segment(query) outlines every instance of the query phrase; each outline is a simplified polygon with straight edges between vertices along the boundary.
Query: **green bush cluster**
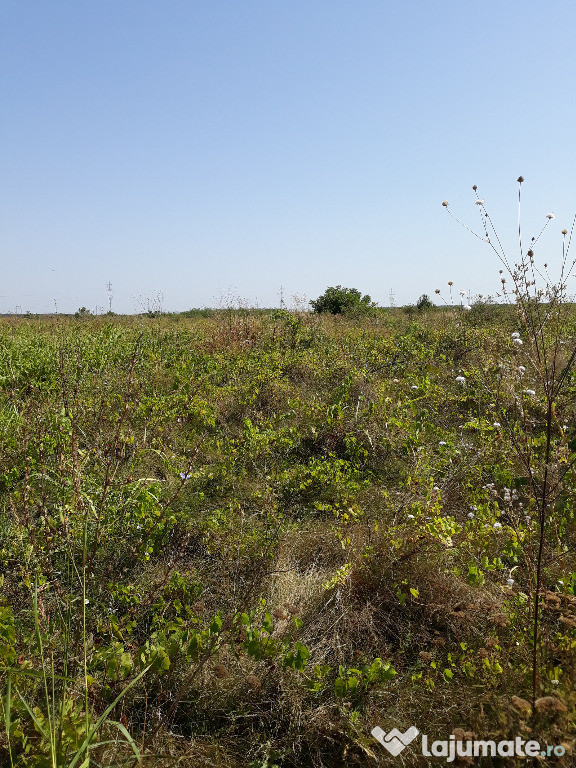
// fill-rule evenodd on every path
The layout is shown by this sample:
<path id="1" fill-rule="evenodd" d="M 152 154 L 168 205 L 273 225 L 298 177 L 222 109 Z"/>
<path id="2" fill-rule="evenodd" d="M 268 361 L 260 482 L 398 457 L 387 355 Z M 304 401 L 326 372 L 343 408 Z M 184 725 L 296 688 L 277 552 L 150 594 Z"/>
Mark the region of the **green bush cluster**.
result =
<path id="1" fill-rule="evenodd" d="M 329 313 L 335 315 L 353 311 L 366 310 L 375 306 L 369 295 L 362 295 L 359 290 L 352 288 L 344 288 L 340 285 L 327 288 L 325 292 L 315 300 L 310 301 L 310 305 L 315 313 Z"/>

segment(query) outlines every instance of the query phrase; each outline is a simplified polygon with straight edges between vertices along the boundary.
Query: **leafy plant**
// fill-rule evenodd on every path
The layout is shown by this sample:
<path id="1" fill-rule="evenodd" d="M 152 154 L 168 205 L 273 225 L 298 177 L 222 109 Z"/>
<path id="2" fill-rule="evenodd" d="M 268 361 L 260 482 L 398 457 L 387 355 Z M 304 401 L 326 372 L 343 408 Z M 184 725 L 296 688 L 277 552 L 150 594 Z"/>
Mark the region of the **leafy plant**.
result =
<path id="1" fill-rule="evenodd" d="M 339 285 L 327 288 L 325 292 L 315 300 L 310 301 L 313 311 L 318 314 L 323 313 L 329 313 L 335 315 L 340 314 L 354 310 L 365 310 L 375 306 L 368 294 L 363 296 L 359 290 L 352 288 L 345 288 Z"/>
<path id="2" fill-rule="evenodd" d="M 417 301 L 416 306 L 419 311 L 423 311 L 429 309 L 435 305 L 433 303 L 427 294 L 422 294 Z"/>

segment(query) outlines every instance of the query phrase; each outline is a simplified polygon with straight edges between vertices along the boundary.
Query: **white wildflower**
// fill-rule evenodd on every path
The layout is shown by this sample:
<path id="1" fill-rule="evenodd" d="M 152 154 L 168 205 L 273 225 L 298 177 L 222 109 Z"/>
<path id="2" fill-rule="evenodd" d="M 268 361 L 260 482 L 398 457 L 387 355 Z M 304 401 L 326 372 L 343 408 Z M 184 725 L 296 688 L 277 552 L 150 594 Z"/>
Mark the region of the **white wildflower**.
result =
<path id="1" fill-rule="evenodd" d="M 465 378 L 462 376 L 457 376 L 455 380 L 456 382 L 461 383 L 465 383 Z"/>
<path id="2" fill-rule="evenodd" d="M 499 530 L 502 528 L 502 524 L 500 522 L 496 521 L 493 526 L 493 527 L 495 530 Z"/>
<path id="3" fill-rule="evenodd" d="M 446 441 L 440 441 L 439 444 L 440 446 L 444 446 L 447 445 Z"/>
<path id="4" fill-rule="evenodd" d="M 414 515 L 410 514 L 408 516 L 407 514 L 407 519 L 411 520 L 414 519 Z"/>
<path id="5" fill-rule="evenodd" d="M 524 393 L 529 396 L 533 396 L 536 394 L 534 390 L 532 389 L 528 389 L 524 390 Z"/>
<path id="6" fill-rule="evenodd" d="M 519 338 L 513 338 L 513 343 L 517 345 L 517 346 L 521 346 L 523 345 L 523 341 Z"/>
<path id="7" fill-rule="evenodd" d="M 464 311 L 471 311 L 472 307 L 469 305 L 464 305 L 463 308 Z"/>
<path id="8" fill-rule="evenodd" d="M 493 425 L 493 427 L 498 428 L 502 427 L 500 426 L 502 425 L 498 422 L 494 422 Z"/>
<path id="9" fill-rule="evenodd" d="M 506 583 L 507 583 L 508 586 L 511 587 L 515 584 L 514 579 L 510 578 L 508 578 Z"/>
<path id="10" fill-rule="evenodd" d="M 520 338 L 520 333 L 516 331 L 511 334 L 511 336 L 513 339 Z"/>
<path id="11" fill-rule="evenodd" d="M 468 518 L 472 520 L 475 516 L 473 512 L 469 512 L 467 516 L 468 516 Z"/>

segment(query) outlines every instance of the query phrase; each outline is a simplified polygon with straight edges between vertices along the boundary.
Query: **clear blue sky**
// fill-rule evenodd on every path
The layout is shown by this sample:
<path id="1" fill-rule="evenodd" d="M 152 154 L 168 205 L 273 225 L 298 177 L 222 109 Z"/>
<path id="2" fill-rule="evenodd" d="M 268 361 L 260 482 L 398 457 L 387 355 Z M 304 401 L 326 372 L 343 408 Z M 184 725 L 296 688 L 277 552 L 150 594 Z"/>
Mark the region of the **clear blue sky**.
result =
<path id="1" fill-rule="evenodd" d="M 576 5 L 573 1 L 485 0 L 481 3 L 425 0 L 6 0 L 0 6 L 0 245 L 3 261 L 0 313 L 19 307 L 36 312 L 73 311 L 81 305 L 107 307 L 106 284 L 112 281 L 116 312 L 134 312 L 161 290 L 166 310 L 218 305 L 221 295 L 238 295 L 249 304 L 278 305 L 280 285 L 289 303 L 292 294 L 315 298 L 329 285 L 355 286 L 383 305 L 393 289 L 397 303 L 409 303 L 453 279 L 455 287 L 486 294 L 497 291 L 499 266 L 492 253 L 449 220 L 440 204 L 444 198 L 467 223 L 478 220 L 471 185 L 476 183 L 514 254 L 516 177 L 523 175 L 525 234 L 532 235 L 550 210 L 557 214 L 543 247 L 551 264 L 559 254 L 560 230 L 569 224 L 576 206 Z"/>

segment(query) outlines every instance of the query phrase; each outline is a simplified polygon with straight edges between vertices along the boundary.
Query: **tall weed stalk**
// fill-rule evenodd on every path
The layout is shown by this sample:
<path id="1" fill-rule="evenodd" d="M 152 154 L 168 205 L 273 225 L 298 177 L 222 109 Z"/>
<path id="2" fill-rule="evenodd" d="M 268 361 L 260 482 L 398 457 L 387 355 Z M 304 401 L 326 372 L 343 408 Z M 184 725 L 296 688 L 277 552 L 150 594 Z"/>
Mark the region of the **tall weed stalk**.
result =
<path id="1" fill-rule="evenodd" d="M 474 184 L 475 202 L 480 214 L 481 229 L 478 233 L 451 214 L 447 200 L 443 202 L 444 208 L 455 221 L 489 246 L 500 261 L 500 297 L 516 306 L 519 331 L 512 332 L 510 342 L 513 364 L 505 367 L 511 372 L 513 397 L 520 416 L 520 432 L 513 427 L 509 400 L 502 411 L 501 420 L 507 430 L 519 462 L 526 473 L 529 496 L 529 509 L 535 509 L 534 544 L 530 549 L 531 561 L 526 564 L 531 573 L 532 592 L 531 599 L 532 653 L 531 692 L 533 713 L 542 687 L 542 600 L 546 587 L 552 580 L 551 566 L 563 558 L 565 553 L 559 532 L 567 524 L 556 507 L 567 489 L 568 476 L 576 461 L 576 444 L 572 444 L 564 417 L 570 412 L 570 393 L 576 353 L 574 338 L 567 338 L 570 303 L 568 296 L 568 279 L 574 276 L 576 260 L 570 258 L 570 249 L 576 221 L 575 215 L 570 231 L 562 230 L 562 250 L 558 277 L 554 280 L 549 273 L 547 261 L 541 264 L 537 261 L 535 252 L 541 238 L 555 216 L 550 212 L 538 234 L 532 237 L 528 249 L 523 242 L 521 211 L 523 177 L 518 177 L 518 258 L 513 262 L 508 256 L 485 203 Z M 535 383 L 526 386 L 528 379 Z"/>

